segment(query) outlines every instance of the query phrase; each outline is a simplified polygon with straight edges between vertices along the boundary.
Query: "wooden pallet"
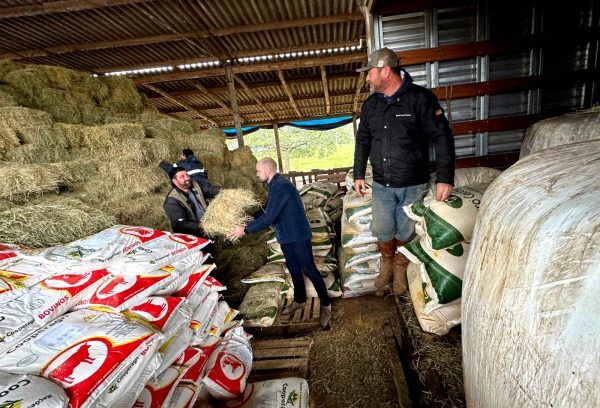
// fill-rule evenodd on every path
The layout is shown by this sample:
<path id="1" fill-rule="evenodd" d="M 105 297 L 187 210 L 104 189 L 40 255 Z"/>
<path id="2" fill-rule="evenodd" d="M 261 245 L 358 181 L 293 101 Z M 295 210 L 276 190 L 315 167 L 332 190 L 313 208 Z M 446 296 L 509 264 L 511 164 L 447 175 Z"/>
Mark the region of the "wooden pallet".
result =
<path id="1" fill-rule="evenodd" d="M 320 327 L 320 302 L 318 298 L 311 297 L 307 298 L 305 307 L 296 311 L 292 316 L 281 316 L 281 312 L 287 305 L 293 301 L 292 299 L 288 300 L 283 294 L 277 316 L 274 321 L 273 325 L 266 327 L 246 327 L 246 330 L 254 334 L 275 335 L 285 335 L 308 331 Z"/>
<path id="2" fill-rule="evenodd" d="M 260 340 L 252 342 L 253 354 L 253 360 L 252 369 L 248 382 L 253 382 L 292 377 L 298 377 L 307 379 L 308 375 L 310 346 L 312 342 L 308 337 L 301 337 L 299 338 L 268 340 Z"/>

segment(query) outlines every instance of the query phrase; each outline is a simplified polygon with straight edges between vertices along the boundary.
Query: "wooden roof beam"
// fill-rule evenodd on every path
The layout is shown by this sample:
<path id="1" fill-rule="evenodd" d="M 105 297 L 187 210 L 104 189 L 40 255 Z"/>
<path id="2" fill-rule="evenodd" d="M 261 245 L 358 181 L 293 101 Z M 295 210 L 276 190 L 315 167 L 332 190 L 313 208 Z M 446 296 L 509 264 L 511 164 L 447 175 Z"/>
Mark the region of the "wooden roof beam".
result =
<path id="1" fill-rule="evenodd" d="M 287 81 L 289 85 L 316 82 L 321 82 L 322 78 L 321 75 L 315 75 L 292 79 L 288 78 Z M 264 81 L 247 84 L 248 88 L 252 89 L 272 87 L 277 87 L 281 86 L 281 82 L 278 80 L 276 81 Z M 358 74 L 353 71 L 348 72 L 344 72 L 327 76 L 329 82 L 341 79 L 347 79 L 356 78 Z M 185 90 L 175 91 L 169 92 L 173 96 L 191 96 L 201 94 L 197 89 L 187 89 Z M 213 93 L 223 92 L 227 92 L 228 90 L 227 86 L 220 86 L 216 87 L 207 87 L 208 90 Z M 151 95 L 148 99 L 154 99 L 159 98 L 162 96 Z"/>
<path id="2" fill-rule="evenodd" d="M 225 103 L 216 95 L 209 89 L 204 86 L 203 84 L 198 81 L 194 80 L 190 80 L 189 83 L 204 94 L 206 95 L 219 106 L 224 109 L 228 111 L 232 116 L 234 113 L 230 106 Z M 242 120 L 246 119 L 242 116 L 240 116 Z M 173 96 L 172 92 L 170 95 Z"/>
<path id="3" fill-rule="evenodd" d="M 326 113 L 329 114 L 331 113 L 331 104 L 329 92 L 329 88 L 327 78 L 326 71 L 324 66 L 320 66 L 321 75 L 323 87 L 325 102 L 326 100 Z"/>
<path id="4" fill-rule="evenodd" d="M 107 7 L 147 2 L 152 0 L 63 0 L 61 1 L 52 1 L 24 6 L 5 7 L 0 9 L 0 18 L 5 18 L 26 17 L 54 13 L 72 12 Z"/>
<path id="5" fill-rule="evenodd" d="M 43 50 L 37 49 L 19 50 L 8 53 L 0 54 L 0 59 L 7 58 L 17 59 L 41 57 L 56 54 L 61 54 L 79 51 L 87 51 L 103 49 L 153 44 L 174 41 L 182 41 L 182 37 L 200 39 L 270 30 L 302 27 L 361 20 L 363 16 L 359 13 L 347 13 L 336 15 L 303 19 L 282 20 L 261 24 L 255 24 L 230 27 L 208 30 L 198 30 L 178 33 L 172 33 L 150 36 L 85 43 L 75 43 L 51 47 Z M 109 0 L 87 0 L 80 3 L 93 3 L 109 2 Z M 114 0 L 115 3 L 124 3 L 136 1 L 132 0 Z M 267 54 L 275 51 L 266 50 Z M 74 0 L 68 2 L 79 3 Z M 136 0 L 139 1 L 149 1 L 147 0 Z"/>
<path id="6" fill-rule="evenodd" d="M 264 112 L 268 111 L 266 104 L 275 104 L 289 102 L 289 97 L 281 98 L 260 100 L 262 105 L 265 105 Z M 304 96 L 295 96 L 295 102 L 304 101 L 316 101 L 324 98 L 320 95 L 308 95 Z M 354 89 L 351 94 L 346 91 L 336 91 L 330 92 L 330 97 L 355 96 Z M 196 109 L 203 110 L 219 109 L 220 106 L 215 104 L 210 106 L 190 105 Z M 186 111 L 182 108 L 174 109 L 163 109 L 159 108 L 160 111 L 166 114 L 171 114 Z M 254 101 L 252 102 L 239 103 L 238 107 L 246 107 L 258 105 L 257 100 L 253 97 Z M 368 95 L 368 93 L 362 92 L 360 96 Z M 335 103 L 331 101 L 331 106 L 335 105 Z M 172 91 L 169 95 L 175 96 Z M 351 101 L 347 103 L 354 103 Z"/>
<path id="7" fill-rule="evenodd" d="M 278 69 L 277 72 L 285 92 L 287 95 L 298 117 L 302 117 L 302 115 L 293 96 L 291 89 L 287 83 L 284 76 L 282 69 Z"/>
<path id="8" fill-rule="evenodd" d="M 154 86 L 149 84 L 145 84 L 144 87 L 152 91 L 160 94 L 174 103 L 184 108 L 189 111 L 194 112 L 202 119 L 210 123 L 215 126 L 221 126 L 217 122 L 206 116 L 196 109 L 192 107 L 186 103 L 177 99 L 177 98 L 171 96 L 166 92 Z"/>
<path id="9" fill-rule="evenodd" d="M 248 86 L 239 76 L 234 74 L 234 78 L 248 93 L 255 101 L 265 112 L 274 121 L 275 117 L 260 99 L 256 93 L 250 88 Z"/>
<path id="10" fill-rule="evenodd" d="M 363 83 L 365 76 L 365 72 L 361 72 L 357 81 L 353 106 L 353 112 L 357 114 L 359 114 L 358 104 L 359 102 L 359 97 L 361 93 L 361 91 L 363 87 Z M 365 66 L 363 63 L 363 67 Z"/>
<path id="11" fill-rule="evenodd" d="M 334 55 L 323 57 L 304 58 L 295 60 L 276 61 L 261 63 L 256 63 L 232 66 L 232 69 L 235 74 L 244 73 L 261 72 L 301 68 L 315 67 L 322 65 L 338 65 L 366 61 L 367 55 L 363 50 L 355 53 Z M 145 75 L 135 78 L 133 81 L 139 84 L 185 80 L 196 78 L 204 78 L 225 75 L 225 69 L 221 67 L 196 70 L 183 70 L 169 73 L 153 75 Z"/>

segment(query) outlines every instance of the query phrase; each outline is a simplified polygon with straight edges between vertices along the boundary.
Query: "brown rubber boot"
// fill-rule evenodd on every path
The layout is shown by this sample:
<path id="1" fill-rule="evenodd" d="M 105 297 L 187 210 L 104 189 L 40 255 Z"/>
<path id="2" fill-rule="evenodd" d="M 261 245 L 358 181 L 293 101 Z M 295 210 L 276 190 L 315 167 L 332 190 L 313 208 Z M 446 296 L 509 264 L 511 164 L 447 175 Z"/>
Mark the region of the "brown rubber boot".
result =
<path id="1" fill-rule="evenodd" d="M 394 255 L 393 264 L 393 290 L 394 294 L 399 295 L 405 292 L 408 286 L 407 277 L 407 269 L 409 261 L 402 253 L 398 252 Z M 407 242 L 400 241 L 396 241 L 398 247 L 404 246 Z"/>
<path id="2" fill-rule="evenodd" d="M 381 290 L 392 281 L 393 275 L 393 262 L 396 249 L 396 243 L 395 239 L 391 239 L 393 240 L 383 242 L 383 241 L 378 242 L 379 250 L 381 254 L 380 267 L 380 271 L 374 283 L 375 289 Z"/>

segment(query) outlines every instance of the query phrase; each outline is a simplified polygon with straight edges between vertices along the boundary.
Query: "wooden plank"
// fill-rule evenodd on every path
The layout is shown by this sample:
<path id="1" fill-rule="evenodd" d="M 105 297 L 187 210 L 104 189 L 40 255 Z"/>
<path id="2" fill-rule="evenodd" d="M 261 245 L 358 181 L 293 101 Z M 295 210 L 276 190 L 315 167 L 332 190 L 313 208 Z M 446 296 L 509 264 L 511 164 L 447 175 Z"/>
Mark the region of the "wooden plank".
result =
<path id="1" fill-rule="evenodd" d="M 276 379 L 283 379 L 291 377 L 298 377 L 302 378 L 307 379 L 307 371 L 303 370 L 300 371 L 296 370 L 273 370 L 275 371 L 267 372 L 251 373 L 247 381 L 248 383 L 264 381 Z"/>
<path id="2" fill-rule="evenodd" d="M 238 143 L 238 147 L 244 147 L 244 141 L 242 132 L 241 127 L 241 120 L 239 110 L 237 103 L 237 97 L 235 87 L 234 78 L 231 66 L 226 66 L 226 77 L 229 89 L 230 102 L 235 124 L 237 139 Z"/>
<path id="3" fill-rule="evenodd" d="M 256 92 L 251 89 L 239 76 L 235 75 L 233 75 L 235 80 L 248 92 L 250 96 L 254 99 L 258 106 L 260 106 L 271 119 L 275 119 L 275 117 L 271 112 L 263 103 Z"/>
<path id="4" fill-rule="evenodd" d="M 288 347 L 292 348 L 299 347 L 308 347 L 312 344 L 312 340 L 307 337 L 297 337 L 299 338 L 280 339 L 266 340 L 262 340 L 252 341 L 253 349 L 259 348 L 263 349 L 274 348 L 281 348 Z"/>
<path id="5" fill-rule="evenodd" d="M 286 93 L 293 108 L 299 118 L 303 116 L 299 109 L 297 105 L 290 87 L 289 86 L 286 81 L 282 70 L 281 69 L 277 69 L 277 73 L 285 92 Z"/>
<path id="6" fill-rule="evenodd" d="M 72 12 L 107 7 L 147 2 L 151 0 L 64 0 L 60 1 L 49 1 L 39 4 L 35 4 L 24 6 L 4 7 L 0 9 L 0 18 L 26 17 L 52 13 Z M 360 14 L 356 13 L 361 17 Z"/>
<path id="7" fill-rule="evenodd" d="M 309 358 L 293 358 L 289 359 L 267 360 L 261 360 L 253 361 L 252 370 L 255 372 L 278 369 L 276 370 L 289 369 L 296 369 L 300 371 L 304 366 L 308 366 Z"/>
<path id="8" fill-rule="evenodd" d="M 287 348 L 265 349 L 253 349 L 253 357 L 254 361 L 267 358 L 285 358 L 290 357 L 303 358 L 301 357 L 308 358 L 309 356 L 309 347 L 304 347 L 302 348 Z"/>
<path id="9" fill-rule="evenodd" d="M 283 166 L 280 143 L 279 132 L 279 127 L 277 123 L 278 122 L 273 122 L 273 127 L 275 142 L 276 151 L 278 167 L 279 171 L 282 172 L 284 171 Z"/>
<path id="10" fill-rule="evenodd" d="M 232 68 L 235 74 L 243 73 L 262 72 L 291 69 L 314 67 L 322 65 L 340 65 L 364 61 L 368 58 L 364 51 L 321 57 L 309 57 L 300 59 L 250 64 L 244 65 L 237 65 Z M 162 74 L 141 76 L 133 80 L 138 84 L 173 81 L 220 76 L 225 75 L 225 68 L 215 68 L 213 69 L 185 70 Z"/>
<path id="11" fill-rule="evenodd" d="M 525 129 L 540 119 L 540 115 L 534 114 L 532 115 L 520 115 L 494 118 L 490 119 L 455 122 L 452 123 L 452 131 L 455 136 L 469 134 L 488 132 L 495 132 L 520 129 Z"/>
<path id="12" fill-rule="evenodd" d="M 326 71 L 325 66 L 321 65 L 320 68 L 321 73 L 323 90 L 326 103 L 326 113 L 329 114 L 331 113 L 331 102 L 329 92 L 329 88 Z"/>
<path id="13" fill-rule="evenodd" d="M 408 386 L 398 351 L 396 342 L 391 328 L 389 323 L 385 323 L 383 327 L 384 336 L 389 356 L 389 360 L 392 371 L 392 375 L 396 389 L 399 405 L 400 407 L 409 408 L 413 406 L 412 400 L 411 400 Z"/>

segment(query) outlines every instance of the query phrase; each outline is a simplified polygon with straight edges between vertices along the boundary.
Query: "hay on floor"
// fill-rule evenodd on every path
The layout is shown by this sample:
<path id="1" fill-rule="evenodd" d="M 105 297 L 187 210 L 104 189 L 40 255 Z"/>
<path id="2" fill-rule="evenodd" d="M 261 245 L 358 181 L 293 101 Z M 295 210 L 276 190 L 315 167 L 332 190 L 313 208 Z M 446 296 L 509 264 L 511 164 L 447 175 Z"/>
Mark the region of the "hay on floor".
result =
<path id="1" fill-rule="evenodd" d="M 411 340 L 411 344 L 413 351 L 413 357 L 411 363 L 412 370 L 418 374 L 419 380 L 424 386 L 428 386 L 431 377 L 436 378 L 441 384 L 446 395 L 440 401 L 440 396 L 429 393 L 422 393 L 425 404 L 436 404 L 436 406 L 461 407 L 466 406 L 464 392 L 461 342 L 449 336 L 439 336 L 427 333 L 422 330 L 414 312 L 413 306 L 409 295 L 405 294 L 399 300 L 399 311 L 405 323 L 408 336 Z"/>
<path id="2" fill-rule="evenodd" d="M 108 215 L 90 206 L 86 206 L 75 200 L 63 200 L 59 203 L 55 202 L 24 206 L 0 212 L 0 242 L 30 246 L 39 248 L 67 243 L 95 233 L 116 224 L 114 217 Z"/>
<path id="3" fill-rule="evenodd" d="M 212 236 L 220 236 L 226 239 L 236 226 L 245 226 L 250 220 L 250 216 L 245 212 L 259 204 L 251 190 L 244 189 L 225 189 L 218 194 L 211 202 L 207 208 L 204 216 L 201 221 L 201 226 L 206 233 Z"/>

